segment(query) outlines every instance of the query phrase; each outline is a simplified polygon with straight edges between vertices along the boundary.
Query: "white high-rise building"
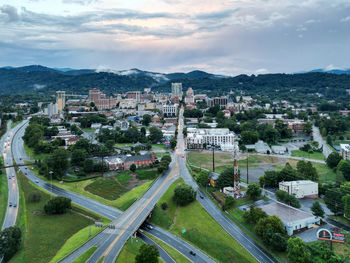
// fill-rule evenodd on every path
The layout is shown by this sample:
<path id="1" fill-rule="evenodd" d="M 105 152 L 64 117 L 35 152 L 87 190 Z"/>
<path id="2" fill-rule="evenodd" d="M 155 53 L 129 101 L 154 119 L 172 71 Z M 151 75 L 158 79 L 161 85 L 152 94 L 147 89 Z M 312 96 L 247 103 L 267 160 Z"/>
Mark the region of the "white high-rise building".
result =
<path id="1" fill-rule="evenodd" d="M 220 147 L 224 149 L 233 149 L 235 144 L 235 140 L 236 136 L 235 133 L 226 128 L 205 129 L 191 128 L 187 128 L 187 136 L 186 140 L 187 148 L 189 149 L 193 148 L 198 149 L 205 148 L 205 146 L 212 146 L 212 145 Z"/>
<path id="2" fill-rule="evenodd" d="M 178 97 L 182 98 L 183 94 L 182 89 L 182 83 L 172 83 L 172 97 Z"/>
<path id="3" fill-rule="evenodd" d="M 56 104 L 50 103 L 45 110 L 45 114 L 47 114 L 50 118 L 55 115 L 58 115 L 58 105 L 59 104 L 55 103 Z"/>

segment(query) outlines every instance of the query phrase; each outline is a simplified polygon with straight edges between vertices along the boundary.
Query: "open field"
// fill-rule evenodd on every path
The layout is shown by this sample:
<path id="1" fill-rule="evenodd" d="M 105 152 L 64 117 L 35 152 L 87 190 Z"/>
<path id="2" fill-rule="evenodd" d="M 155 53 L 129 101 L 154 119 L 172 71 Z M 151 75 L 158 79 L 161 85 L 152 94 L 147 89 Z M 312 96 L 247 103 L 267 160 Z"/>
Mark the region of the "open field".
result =
<path id="1" fill-rule="evenodd" d="M 184 207 L 177 207 L 172 198 L 175 187 L 183 182 L 182 180 L 178 180 L 172 184 L 167 191 L 159 201 L 152 216 L 152 222 L 164 228 L 186 240 L 207 253 L 219 262 L 255 262 L 257 261 L 234 239 L 209 215 L 199 203 L 197 200 Z M 159 206 L 165 201 L 168 205 L 168 209 L 162 210 Z"/>
<path id="2" fill-rule="evenodd" d="M 153 181 L 146 181 L 144 184 L 139 181 L 141 185 L 133 184 L 133 188 L 125 193 L 115 200 L 109 200 L 85 190 L 87 186 L 93 183 L 97 180 L 106 180 L 102 178 L 94 178 L 86 180 L 77 182 L 63 182 L 53 181 L 52 183 L 57 186 L 70 191 L 75 192 L 82 195 L 96 200 L 107 205 L 113 206 L 118 208 L 122 210 L 126 210 L 130 206 L 147 191 Z M 129 184 L 129 180 L 127 176 L 128 176 L 129 170 L 123 175 L 122 173 L 117 175 L 119 182 L 124 186 L 126 183 Z M 38 176 L 38 169 L 35 167 L 33 167 L 33 171 Z M 44 177 L 39 175 L 41 179 L 46 180 L 44 181 L 51 182 Z M 141 168 L 140 170 L 142 175 Z"/>
<path id="3" fill-rule="evenodd" d="M 145 235 L 149 237 L 151 239 L 166 251 L 175 261 L 175 262 L 186 263 L 190 263 L 191 261 L 175 249 L 157 238 L 149 233 L 145 232 Z"/>
<path id="4" fill-rule="evenodd" d="M 114 200 L 118 198 L 126 192 L 129 191 L 113 178 L 105 178 L 103 179 L 99 179 L 95 180 L 90 184 L 85 187 L 85 190 L 88 191 L 93 194 L 100 196 L 105 199 L 112 200 Z"/>
<path id="5" fill-rule="evenodd" d="M 188 161 L 193 165 L 213 171 L 212 162 L 212 153 L 208 152 L 188 152 Z M 226 153 L 215 153 L 215 172 L 220 173 L 229 167 L 233 167 L 233 158 L 232 154 Z M 249 167 L 256 167 L 259 165 L 264 164 L 279 163 L 279 158 L 272 156 L 267 156 L 253 155 L 249 154 L 248 161 Z M 247 160 L 246 162 L 247 155 L 245 154 L 240 155 L 238 163 L 240 168 L 246 167 Z"/>
<path id="6" fill-rule="evenodd" d="M 291 153 L 292 156 L 296 157 L 300 157 L 312 159 L 321 160 L 325 160 L 323 153 L 319 152 L 314 152 L 310 154 L 310 153 L 299 150 L 293 150 Z"/>
<path id="7" fill-rule="evenodd" d="M 8 186 L 7 177 L 5 169 L 2 169 L 2 173 L 0 176 L 0 229 L 2 225 L 5 217 L 8 201 Z M 3 160 L 1 156 L 0 158 L 0 162 L 3 163 Z"/>
<path id="8" fill-rule="evenodd" d="M 50 197 L 47 193 L 39 190 L 20 173 L 18 173 L 18 179 L 21 195 L 21 201 L 19 205 L 21 209 L 18 220 L 18 223 L 21 228 L 24 235 L 23 245 L 20 251 L 14 256 L 10 262 L 16 263 L 19 262 L 41 262 L 46 263 L 49 259 L 53 257 L 66 241 L 71 236 L 83 228 L 93 223 L 92 219 L 77 213 L 73 211 L 69 211 L 65 214 L 61 215 L 46 215 L 43 210 L 43 207 Z M 28 196 L 33 192 L 40 192 L 41 196 L 40 202 L 36 203 L 30 203 L 28 200 Z"/>

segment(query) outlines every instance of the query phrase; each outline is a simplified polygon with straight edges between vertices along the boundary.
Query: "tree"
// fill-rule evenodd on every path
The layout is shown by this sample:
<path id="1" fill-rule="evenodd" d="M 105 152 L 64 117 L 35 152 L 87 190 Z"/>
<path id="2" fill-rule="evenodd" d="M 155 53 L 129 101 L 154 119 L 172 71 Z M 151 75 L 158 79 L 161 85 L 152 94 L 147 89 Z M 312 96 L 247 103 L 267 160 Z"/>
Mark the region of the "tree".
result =
<path id="1" fill-rule="evenodd" d="M 94 163 L 92 159 L 85 159 L 83 163 L 83 171 L 86 173 L 90 173 L 94 171 Z"/>
<path id="2" fill-rule="evenodd" d="M 141 135 L 137 128 L 135 127 L 131 127 L 127 129 L 124 134 L 125 142 L 134 142 L 134 143 L 139 141 L 139 140 L 141 136 Z"/>
<path id="3" fill-rule="evenodd" d="M 341 160 L 338 165 L 337 168 L 338 171 L 342 172 L 342 173 L 344 177 L 347 181 L 350 181 L 350 161 L 348 160 Z"/>
<path id="4" fill-rule="evenodd" d="M 145 114 L 144 116 L 143 114 L 142 124 L 146 126 L 150 125 L 148 124 L 151 123 L 152 119 L 152 118 L 149 114 Z"/>
<path id="5" fill-rule="evenodd" d="M 135 263 L 158 263 L 159 252 L 156 246 L 154 245 L 143 244 L 140 248 L 139 251 L 138 255 L 135 258 Z"/>
<path id="6" fill-rule="evenodd" d="M 260 184 L 254 183 L 250 184 L 248 186 L 247 192 L 246 192 L 249 198 L 254 201 L 258 200 L 259 196 L 260 198 L 261 193 L 261 189 L 259 185 Z"/>
<path id="7" fill-rule="evenodd" d="M 197 177 L 197 181 L 200 185 L 204 186 L 204 187 L 208 185 L 209 181 L 209 175 L 207 171 L 201 171 L 199 175 Z"/>
<path id="8" fill-rule="evenodd" d="M 290 237 L 287 243 L 287 248 L 288 258 L 289 262 L 294 263 L 307 263 L 311 262 L 311 256 L 309 251 L 307 247 L 302 239 L 298 237 Z"/>
<path id="9" fill-rule="evenodd" d="M 266 244 L 274 250 L 283 252 L 284 251 L 287 249 L 287 241 L 284 234 L 278 233 L 274 233 L 270 230 L 268 230 L 265 235 L 266 237 L 264 240 L 265 244 Z"/>
<path id="10" fill-rule="evenodd" d="M 0 232 L 0 259 L 3 255 L 4 257 L 5 262 L 9 261 L 14 254 L 18 251 L 21 245 L 22 234 L 20 228 L 16 226 L 12 226 L 14 227 L 9 227 Z"/>
<path id="11" fill-rule="evenodd" d="M 327 144 L 332 145 L 333 145 L 332 138 L 329 134 L 326 139 Z"/>
<path id="12" fill-rule="evenodd" d="M 177 144 L 177 141 L 175 137 L 171 139 L 170 144 L 171 149 L 173 149 L 174 150 Z"/>
<path id="13" fill-rule="evenodd" d="M 336 188 L 329 188 L 325 193 L 324 200 L 327 206 L 335 215 L 344 213 L 344 203 L 342 199 L 344 195 L 343 191 L 340 190 L 342 189 Z"/>
<path id="14" fill-rule="evenodd" d="M 223 207 L 223 210 L 228 210 L 234 207 L 236 201 L 233 197 L 229 196 L 228 195 L 225 199 Z"/>
<path id="15" fill-rule="evenodd" d="M 181 184 L 176 187 L 174 191 L 173 199 L 175 202 L 176 203 L 181 206 L 184 206 L 194 201 L 196 197 L 196 191 L 190 186 L 185 184 Z"/>
<path id="16" fill-rule="evenodd" d="M 327 164 L 330 168 L 334 168 L 337 167 L 338 164 L 342 158 L 337 152 L 332 152 L 327 158 L 326 162 Z"/>
<path id="17" fill-rule="evenodd" d="M 263 241 L 265 242 L 268 240 L 269 236 L 267 235 L 270 230 L 273 233 L 279 233 L 284 234 L 285 230 L 283 225 L 279 217 L 278 217 L 274 215 L 272 216 L 268 216 L 259 220 L 255 226 L 254 229 L 256 233 L 258 236 L 262 237 Z"/>
<path id="18" fill-rule="evenodd" d="M 151 126 L 149 130 L 150 134 L 149 137 L 150 141 L 154 144 L 161 141 L 163 137 L 162 131 L 156 127 L 152 126 L 152 128 Z"/>
<path id="19" fill-rule="evenodd" d="M 246 130 L 241 133 L 241 140 L 242 144 L 253 144 L 257 142 L 259 138 L 259 136 L 258 132 L 254 131 Z"/>
<path id="20" fill-rule="evenodd" d="M 136 165 L 134 163 L 130 165 L 130 170 L 133 172 L 137 171 L 136 170 Z"/>
<path id="21" fill-rule="evenodd" d="M 71 161 L 72 165 L 82 166 L 85 159 L 86 159 L 87 155 L 86 151 L 81 149 L 74 149 L 71 156 Z"/>
<path id="22" fill-rule="evenodd" d="M 44 209 L 45 213 L 50 215 L 51 214 L 65 214 L 67 209 L 71 209 L 71 199 L 60 196 L 58 196 L 50 200 L 45 204 Z"/>
<path id="23" fill-rule="evenodd" d="M 59 180 L 62 178 L 68 168 L 69 163 L 68 158 L 69 154 L 68 153 L 65 149 L 61 148 L 57 149 L 53 152 L 53 153 L 48 159 L 48 167 L 53 173 L 53 177 Z"/>
<path id="24" fill-rule="evenodd" d="M 318 182 L 318 174 L 316 169 L 312 164 L 310 161 L 306 162 L 302 160 L 297 162 L 297 170 L 300 174 L 302 178 L 302 179 L 306 179 Z"/>
<path id="25" fill-rule="evenodd" d="M 318 201 L 314 202 L 311 208 L 312 214 L 317 217 L 323 218 L 325 214 L 325 213 L 322 207 Z"/>
<path id="26" fill-rule="evenodd" d="M 251 205 L 249 210 L 244 212 L 243 217 L 244 221 L 251 224 L 256 224 L 259 220 L 267 217 L 267 215 L 261 208 Z"/>
<path id="27" fill-rule="evenodd" d="M 232 186 L 233 188 L 234 184 L 234 169 L 232 168 L 228 168 L 221 173 L 216 182 L 216 186 L 220 188 L 221 189 L 225 187 Z"/>
<path id="28" fill-rule="evenodd" d="M 168 164 L 170 164 L 172 160 L 170 155 L 164 155 L 163 157 L 162 155 L 161 162 L 168 162 Z"/>
<path id="29" fill-rule="evenodd" d="M 281 190 L 277 190 L 275 194 L 276 194 L 277 200 L 285 203 L 297 208 L 300 208 L 301 206 L 299 200 L 293 195 L 291 195 L 286 192 Z"/>
<path id="30" fill-rule="evenodd" d="M 348 218 L 349 220 L 350 218 L 350 194 L 348 194 L 343 197 L 344 207 L 344 217 Z"/>

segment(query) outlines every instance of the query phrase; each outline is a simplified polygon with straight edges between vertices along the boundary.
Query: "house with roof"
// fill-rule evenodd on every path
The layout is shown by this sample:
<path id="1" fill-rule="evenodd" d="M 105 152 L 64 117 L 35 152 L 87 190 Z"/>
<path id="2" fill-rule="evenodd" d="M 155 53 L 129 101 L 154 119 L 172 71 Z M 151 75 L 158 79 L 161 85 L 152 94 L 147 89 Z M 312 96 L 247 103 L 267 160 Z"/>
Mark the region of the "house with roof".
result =
<path id="1" fill-rule="evenodd" d="M 248 151 L 251 150 L 255 150 L 257 153 L 270 154 L 272 151 L 268 144 L 264 142 L 261 140 L 260 140 L 254 144 L 245 146 Z"/>
<path id="2" fill-rule="evenodd" d="M 155 163 L 156 160 L 154 152 L 149 154 L 142 155 L 128 156 L 127 156 L 124 161 L 124 170 L 129 170 L 131 165 L 134 164 L 136 165 L 136 168 L 147 167 Z"/>

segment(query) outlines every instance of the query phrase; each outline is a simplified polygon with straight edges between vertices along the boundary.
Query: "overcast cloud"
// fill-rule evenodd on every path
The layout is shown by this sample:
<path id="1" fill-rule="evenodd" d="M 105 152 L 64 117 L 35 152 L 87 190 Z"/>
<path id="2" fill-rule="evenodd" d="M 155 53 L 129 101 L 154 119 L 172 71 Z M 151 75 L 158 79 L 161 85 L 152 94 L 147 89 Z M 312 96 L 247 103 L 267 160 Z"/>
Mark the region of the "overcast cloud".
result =
<path id="1" fill-rule="evenodd" d="M 108 67 L 116 70 L 134 68 L 162 72 L 187 71 L 198 69 L 220 74 L 235 75 L 243 73 L 252 74 L 260 74 L 272 72 L 297 72 L 319 68 L 349 68 L 350 54 L 350 0 L 334 0 L 330 1 L 318 0 L 297 1 L 293 0 L 186 0 L 131 0 L 127 1 L 81 0 L 25 0 L 15 0 L 2 4 L 0 0 L 0 66 L 21 66 L 31 64 L 38 64 L 54 67 L 91 68 Z"/>

